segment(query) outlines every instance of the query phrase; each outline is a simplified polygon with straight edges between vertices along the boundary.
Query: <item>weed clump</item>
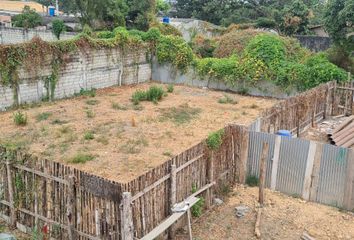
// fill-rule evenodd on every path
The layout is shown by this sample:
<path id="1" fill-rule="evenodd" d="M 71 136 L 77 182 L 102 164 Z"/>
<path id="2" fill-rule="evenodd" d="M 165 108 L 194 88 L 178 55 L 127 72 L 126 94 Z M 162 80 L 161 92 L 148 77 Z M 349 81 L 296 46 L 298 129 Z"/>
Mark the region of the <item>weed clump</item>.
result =
<path id="1" fill-rule="evenodd" d="M 174 86 L 171 84 L 170 83 L 167 87 L 167 92 L 169 93 L 173 93 L 174 89 Z"/>
<path id="2" fill-rule="evenodd" d="M 87 100 L 86 103 L 88 105 L 96 105 L 100 102 L 98 100 L 92 99 L 91 100 Z"/>
<path id="3" fill-rule="evenodd" d="M 44 112 L 39 114 L 36 116 L 37 123 L 38 122 L 44 121 L 46 120 L 53 114 L 49 112 Z"/>
<path id="4" fill-rule="evenodd" d="M 142 101 L 150 101 L 156 103 L 161 100 L 165 93 L 162 87 L 156 86 L 151 86 L 148 91 L 138 90 L 132 95 L 132 102 L 136 105 L 137 105 Z"/>
<path id="5" fill-rule="evenodd" d="M 95 116 L 95 114 L 93 110 L 90 109 L 86 111 L 86 114 L 87 118 L 94 118 Z"/>
<path id="6" fill-rule="evenodd" d="M 174 123 L 178 125 L 188 123 L 200 114 L 201 110 L 200 108 L 195 108 L 191 107 L 187 104 L 183 104 L 178 107 L 174 107 L 166 109 L 162 109 L 162 114 L 161 119 L 162 121 L 166 119 L 172 120 Z"/>
<path id="7" fill-rule="evenodd" d="M 91 161 L 95 159 L 95 156 L 94 156 L 90 154 L 87 154 L 79 153 L 77 154 L 68 161 L 71 163 L 77 164 L 81 163 L 85 163 L 89 161 Z"/>
<path id="8" fill-rule="evenodd" d="M 96 89 L 93 88 L 89 90 L 84 90 L 86 89 L 81 88 L 79 93 L 75 93 L 74 96 L 80 96 L 95 97 L 96 95 Z"/>
<path id="9" fill-rule="evenodd" d="M 250 176 L 247 176 L 246 180 L 246 184 L 251 187 L 254 187 L 259 185 L 259 178 L 257 176 L 253 175 L 248 175 Z"/>
<path id="10" fill-rule="evenodd" d="M 231 97 L 225 94 L 224 95 L 224 96 L 218 100 L 218 103 L 223 104 L 237 104 L 238 102 L 234 99 Z"/>
<path id="11" fill-rule="evenodd" d="M 88 131 L 84 133 L 84 139 L 87 140 L 92 140 L 96 137 L 94 137 L 94 132 L 90 131 Z"/>
<path id="12" fill-rule="evenodd" d="M 208 148 L 212 150 L 218 150 L 222 143 L 222 138 L 224 134 L 224 130 L 220 130 L 215 132 L 214 132 L 210 134 L 209 135 L 206 141 Z"/>
<path id="13" fill-rule="evenodd" d="M 19 126 L 23 126 L 27 125 L 27 115 L 20 111 L 19 111 L 15 113 L 14 113 L 13 117 L 14 121 L 15 124 Z"/>
<path id="14" fill-rule="evenodd" d="M 205 199 L 202 197 L 200 197 L 199 201 L 194 204 L 191 208 L 191 212 L 194 217 L 200 217 L 202 214 L 203 207 L 205 203 Z M 192 193 L 193 193 L 197 192 L 197 188 L 195 184 L 193 184 L 192 189 Z"/>
<path id="15" fill-rule="evenodd" d="M 112 108 L 116 110 L 121 110 L 124 111 L 129 109 L 125 106 L 120 105 L 119 103 L 114 103 L 113 101 L 112 106 Z"/>

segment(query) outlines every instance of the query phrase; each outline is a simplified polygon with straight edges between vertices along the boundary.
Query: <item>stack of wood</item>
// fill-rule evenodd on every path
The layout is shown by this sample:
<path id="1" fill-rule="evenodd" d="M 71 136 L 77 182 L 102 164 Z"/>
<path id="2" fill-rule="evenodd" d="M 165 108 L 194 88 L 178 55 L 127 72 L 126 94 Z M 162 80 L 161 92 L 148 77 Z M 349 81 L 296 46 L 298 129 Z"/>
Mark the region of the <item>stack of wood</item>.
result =
<path id="1" fill-rule="evenodd" d="M 348 148 L 354 147 L 354 115 L 352 116 L 351 116 L 336 128 L 334 129 L 332 133 L 328 134 L 328 135 L 332 145 L 333 144 L 337 146 Z"/>

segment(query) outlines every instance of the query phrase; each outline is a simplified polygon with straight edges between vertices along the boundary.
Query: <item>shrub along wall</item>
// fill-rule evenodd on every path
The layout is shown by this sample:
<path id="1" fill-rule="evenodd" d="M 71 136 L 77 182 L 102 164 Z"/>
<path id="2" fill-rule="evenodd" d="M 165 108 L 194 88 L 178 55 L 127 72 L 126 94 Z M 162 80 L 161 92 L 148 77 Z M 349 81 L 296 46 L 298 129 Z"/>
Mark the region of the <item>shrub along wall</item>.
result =
<path id="1" fill-rule="evenodd" d="M 151 67 L 148 46 L 143 42 L 120 35 L 113 39 L 109 40 L 97 40 L 83 34 L 71 40 L 52 42 L 45 42 L 38 38 L 34 38 L 31 42 L 22 44 L 12 45 L 4 45 L 0 47 L 0 109 L 4 110 L 6 108 L 16 105 L 44 100 L 49 100 L 58 99 L 71 96 L 83 89 L 102 88 L 117 85 L 132 84 L 149 81 L 151 78 Z"/>

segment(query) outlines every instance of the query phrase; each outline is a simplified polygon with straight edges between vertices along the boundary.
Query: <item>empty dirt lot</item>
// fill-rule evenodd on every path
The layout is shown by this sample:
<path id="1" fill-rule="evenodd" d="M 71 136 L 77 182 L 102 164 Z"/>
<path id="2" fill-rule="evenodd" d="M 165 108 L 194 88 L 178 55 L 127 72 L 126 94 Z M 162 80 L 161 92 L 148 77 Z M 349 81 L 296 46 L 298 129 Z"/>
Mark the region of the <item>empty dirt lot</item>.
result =
<path id="1" fill-rule="evenodd" d="M 134 86 L 117 87 L 100 90 L 93 96 L 81 96 L 52 103 L 46 103 L 21 111 L 27 116 L 28 122 L 26 126 L 17 126 L 14 122 L 14 114 L 18 111 L 11 111 L 0 114 L 0 126 L 1 130 L 0 143 L 12 147 L 21 147 L 43 158 L 67 163 L 81 169 L 112 180 L 127 181 L 136 177 L 160 164 L 164 161 L 198 143 L 211 132 L 221 129 L 228 123 L 250 124 L 262 110 L 273 105 L 277 100 L 243 96 L 227 93 L 228 98 L 233 99 L 234 103 L 220 103 L 220 99 L 226 98 L 224 92 L 175 85 L 173 93 L 169 93 L 157 104 L 150 102 L 142 102 L 138 105 L 134 105 L 131 101 L 132 94 L 138 89 L 142 90 L 158 84 L 151 83 Z M 159 85 L 166 90 L 167 85 Z"/>
<path id="2" fill-rule="evenodd" d="M 305 232 L 317 240 L 325 240 L 354 239 L 354 213 L 348 212 L 342 212 L 337 208 L 304 201 L 300 199 L 287 196 L 283 194 L 266 190 L 266 205 L 262 213 L 261 228 L 262 239 L 267 240 L 299 240 L 303 233 Z M 248 240 L 257 239 L 254 234 L 255 225 L 257 213 L 258 188 L 253 188 L 242 186 L 237 186 L 230 195 L 227 202 L 202 216 L 193 226 L 194 236 L 195 240 L 217 240 L 221 239 L 230 240 Z M 243 218 L 237 218 L 235 208 L 243 204 L 251 209 Z"/>

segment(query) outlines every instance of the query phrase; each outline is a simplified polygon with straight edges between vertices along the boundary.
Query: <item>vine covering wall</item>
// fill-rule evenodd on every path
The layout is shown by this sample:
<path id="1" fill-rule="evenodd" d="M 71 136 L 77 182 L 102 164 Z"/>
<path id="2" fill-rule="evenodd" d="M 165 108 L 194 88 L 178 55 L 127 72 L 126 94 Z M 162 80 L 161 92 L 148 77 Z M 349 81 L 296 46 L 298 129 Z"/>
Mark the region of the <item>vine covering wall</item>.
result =
<path id="1" fill-rule="evenodd" d="M 45 42 L 38 38 L 34 38 L 31 42 L 22 44 L 0 46 L 0 109 L 4 109 L 16 105 L 44 100 L 52 100 L 67 97 L 79 92 L 82 89 L 101 88 L 116 85 L 130 84 L 148 81 L 151 77 L 151 69 L 149 61 L 148 49 L 145 43 L 120 36 L 110 40 L 94 39 L 84 33 L 71 40 L 52 42 Z"/>

